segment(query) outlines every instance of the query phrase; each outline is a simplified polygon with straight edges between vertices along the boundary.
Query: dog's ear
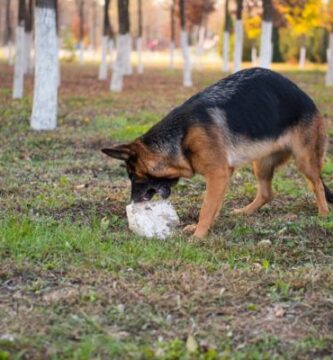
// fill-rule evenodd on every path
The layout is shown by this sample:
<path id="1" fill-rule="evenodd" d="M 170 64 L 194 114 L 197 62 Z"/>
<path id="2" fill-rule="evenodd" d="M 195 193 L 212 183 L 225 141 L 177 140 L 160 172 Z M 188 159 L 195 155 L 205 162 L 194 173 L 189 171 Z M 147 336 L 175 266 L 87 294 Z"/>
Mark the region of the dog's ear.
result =
<path id="1" fill-rule="evenodd" d="M 126 161 L 128 160 L 132 153 L 131 146 L 128 144 L 120 144 L 122 145 L 117 145 L 111 148 L 105 148 L 101 149 L 102 152 L 111 157 L 117 159 L 121 160 Z"/>

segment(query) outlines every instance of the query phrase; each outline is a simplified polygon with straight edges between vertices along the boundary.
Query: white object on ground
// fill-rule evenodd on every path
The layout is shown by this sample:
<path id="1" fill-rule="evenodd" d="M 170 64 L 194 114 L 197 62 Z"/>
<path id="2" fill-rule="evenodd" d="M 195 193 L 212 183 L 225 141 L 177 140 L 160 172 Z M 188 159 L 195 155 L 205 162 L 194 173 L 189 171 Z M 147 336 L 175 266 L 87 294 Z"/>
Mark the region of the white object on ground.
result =
<path id="1" fill-rule="evenodd" d="M 174 208 L 169 201 L 163 200 L 158 201 L 137 203 L 131 203 L 126 207 L 126 211 L 130 229 L 137 234 L 148 238 L 155 237 L 160 239 L 164 239 L 172 234 L 174 228 L 180 224 L 179 218 Z"/>

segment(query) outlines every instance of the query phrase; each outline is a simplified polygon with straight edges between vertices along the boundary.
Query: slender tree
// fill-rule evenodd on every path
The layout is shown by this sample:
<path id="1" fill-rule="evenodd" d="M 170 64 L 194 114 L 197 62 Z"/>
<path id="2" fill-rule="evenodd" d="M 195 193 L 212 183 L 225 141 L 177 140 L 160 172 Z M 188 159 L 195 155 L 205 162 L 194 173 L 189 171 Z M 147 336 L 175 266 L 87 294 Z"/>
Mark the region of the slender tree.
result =
<path id="1" fill-rule="evenodd" d="M 223 71 L 228 73 L 229 69 L 229 54 L 230 40 L 231 24 L 231 20 L 229 10 L 229 0 L 225 0 L 224 16 L 225 16 L 224 24 L 223 43 Z"/>
<path id="2" fill-rule="evenodd" d="M 10 65 L 14 64 L 13 63 L 13 46 L 12 41 L 13 33 L 11 21 L 11 0 L 6 0 L 5 19 L 5 33 L 4 40 L 5 38 L 5 43 L 7 46 L 8 53 L 7 54 L 7 58 Z"/>
<path id="3" fill-rule="evenodd" d="M 124 26 L 127 30 L 126 37 L 126 53 L 124 65 L 124 75 L 128 75 L 132 74 L 131 58 L 132 46 L 132 40 L 130 32 L 130 22 L 129 5 L 130 1 L 128 0 L 122 0 L 123 3 L 122 8 L 123 8 L 122 13 L 123 11 Z"/>
<path id="4" fill-rule="evenodd" d="M 299 67 L 304 68 L 306 60 L 306 42 L 307 38 L 313 31 L 317 27 L 321 25 L 321 21 L 324 15 L 321 12 L 321 0 L 279 0 L 277 3 L 277 8 L 286 22 L 292 35 L 299 39 L 300 48 L 299 59 Z"/>
<path id="5" fill-rule="evenodd" d="M 142 35 L 143 31 L 142 16 L 142 0 L 138 0 L 137 6 L 138 5 L 137 9 L 138 13 L 138 30 L 136 42 L 136 48 L 138 57 L 138 61 L 137 72 L 142 75 L 144 68 L 142 60 Z"/>
<path id="6" fill-rule="evenodd" d="M 272 56 L 272 29 L 273 9 L 272 0 L 263 0 L 263 11 L 261 31 L 260 54 L 260 66 L 266 68 L 270 68 Z"/>
<path id="7" fill-rule="evenodd" d="M 26 13 L 25 26 L 25 70 L 24 68 L 25 74 L 31 74 L 33 69 L 32 58 L 31 59 L 32 40 L 33 18 L 33 0 L 28 0 L 28 5 Z"/>
<path id="8" fill-rule="evenodd" d="M 170 32 L 171 36 L 170 43 L 170 69 L 174 69 L 175 47 L 175 39 L 176 37 L 175 32 L 176 34 L 175 25 L 175 0 L 171 0 L 170 9 Z"/>
<path id="9" fill-rule="evenodd" d="M 191 87 L 192 85 L 191 61 L 190 56 L 188 37 L 188 33 L 186 29 L 186 17 L 185 0 L 179 0 L 180 18 L 181 36 L 180 40 L 183 57 L 183 86 L 187 87 Z"/>
<path id="10" fill-rule="evenodd" d="M 243 22 L 242 18 L 243 6 L 243 0 L 236 0 L 237 2 L 236 12 L 235 31 L 235 36 L 234 57 L 234 71 L 236 72 L 240 70 L 241 70 L 242 59 L 243 41 Z"/>
<path id="11" fill-rule="evenodd" d="M 31 127 L 36 130 L 50 130 L 56 128 L 57 122 L 58 70 L 58 42 L 56 30 L 56 0 L 36 0 L 35 9 L 35 78 L 33 104 L 31 123 Z"/>
<path id="12" fill-rule="evenodd" d="M 324 23 L 329 33 L 329 46 L 327 50 L 327 55 L 328 67 L 326 77 L 326 85 L 329 86 L 333 86 L 333 0 L 329 0 L 325 6 L 325 10 L 324 15 L 325 13 Z"/>
<path id="13" fill-rule="evenodd" d="M 204 50 L 204 45 L 206 33 L 207 22 L 209 14 L 215 11 L 215 6 L 216 0 L 192 0 L 187 2 L 187 19 L 190 24 L 197 30 L 195 35 L 197 39 L 196 50 L 196 66 L 199 67 L 201 66 L 201 62 Z"/>
<path id="14" fill-rule="evenodd" d="M 22 98 L 24 89 L 24 54 L 25 54 L 24 50 L 25 44 L 24 37 L 25 17 L 26 15 L 25 0 L 19 0 L 18 7 L 18 21 L 16 31 L 16 47 L 15 66 L 14 71 L 13 94 L 14 99 Z"/>
<path id="15" fill-rule="evenodd" d="M 99 69 L 99 80 L 106 80 L 107 78 L 107 58 L 108 48 L 110 33 L 111 25 L 110 27 L 109 8 L 111 1 L 109 0 L 105 0 L 103 10 L 103 26 L 102 47 L 102 54 L 101 61 Z"/>
<path id="16" fill-rule="evenodd" d="M 94 51 L 96 51 L 97 43 L 97 33 L 96 29 L 97 25 L 97 2 L 96 0 L 92 0 L 91 3 L 91 9 L 90 24 L 91 22 L 90 29 L 90 34 L 91 46 Z"/>
<path id="17" fill-rule="evenodd" d="M 123 85 L 123 76 L 131 72 L 130 65 L 130 45 L 131 41 L 130 32 L 129 5 L 129 0 L 118 0 L 118 15 L 119 31 L 117 43 L 117 57 L 112 74 L 110 88 L 111 91 L 118 92 L 122 91 Z"/>
<path id="18" fill-rule="evenodd" d="M 77 7 L 78 11 L 79 21 L 79 63 L 82 65 L 84 62 L 84 43 L 83 45 L 84 37 L 84 25 L 85 17 L 84 19 L 85 11 L 84 13 L 85 4 L 85 0 L 76 0 Z"/>

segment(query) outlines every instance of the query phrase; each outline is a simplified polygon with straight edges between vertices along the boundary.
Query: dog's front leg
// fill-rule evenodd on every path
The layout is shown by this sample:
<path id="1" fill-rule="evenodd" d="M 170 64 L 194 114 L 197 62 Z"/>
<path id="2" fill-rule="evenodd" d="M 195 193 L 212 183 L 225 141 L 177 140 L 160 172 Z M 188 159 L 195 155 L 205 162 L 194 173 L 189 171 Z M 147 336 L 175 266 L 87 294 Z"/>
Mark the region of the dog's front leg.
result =
<path id="1" fill-rule="evenodd" d="M 206 192 L 201 210 L 200 209 L 199 221 L 194 232 L 194 236 L 198 238 L 203 238 L 207 233 L 210 227 L 214 221 L 222 205 L 225 192 L 227 188 L 229 181 L 231 175 L 229 170 L 213 169 L 215 170 L 205 174 L 206 186 Z"/>

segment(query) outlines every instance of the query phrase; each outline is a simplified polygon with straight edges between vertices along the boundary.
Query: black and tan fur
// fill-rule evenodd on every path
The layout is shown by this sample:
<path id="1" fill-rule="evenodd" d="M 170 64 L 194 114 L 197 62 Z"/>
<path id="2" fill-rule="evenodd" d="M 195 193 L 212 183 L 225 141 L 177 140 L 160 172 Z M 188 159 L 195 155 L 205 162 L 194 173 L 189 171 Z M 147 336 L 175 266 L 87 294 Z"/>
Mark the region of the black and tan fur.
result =
<path id="1" fill-rule="evenodd" d="M 170 189 L 180 177 L 190 178 L 196 173 L 203 175 L 206 182 L 206 192 L 200 213 L 198 224 L 188 226 L 184 229 L 199 238 L 204 237 L 218 215 L 231 177 L 235 168 L 251 162 L 258 182 L 258 190 L 255 200 L 245 208 L 234 210 L 234 213 L 251 214 L 273 199 L 272 180 L 275 168 L 285 163 L 291 156 L 295 159 L 298 169 L 304 174 L 311 184 L 316 197 L 319 212 L 322 216 L 328 213 L 327 201 L 333 202 L 333 195 L 324 184 L 321 178 L 321 172 L 325 151 L 326 138 L 323 119 L 313 101 L 291 81 L 279 74 L 266 69 L 255 68 L 244 70 L 223 79 L 192 97 L 183 104 L 172 111 L 161 121 L 151 128 L 148 132 L 129 144 L 120 145 L 101 150 L 108 155 L 126 162 L 127 170 L 132 183 L 132 200 L 137 201 L 150 200 L 156 192 L 166 199 L 170 194 Z"/>

